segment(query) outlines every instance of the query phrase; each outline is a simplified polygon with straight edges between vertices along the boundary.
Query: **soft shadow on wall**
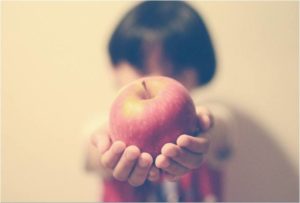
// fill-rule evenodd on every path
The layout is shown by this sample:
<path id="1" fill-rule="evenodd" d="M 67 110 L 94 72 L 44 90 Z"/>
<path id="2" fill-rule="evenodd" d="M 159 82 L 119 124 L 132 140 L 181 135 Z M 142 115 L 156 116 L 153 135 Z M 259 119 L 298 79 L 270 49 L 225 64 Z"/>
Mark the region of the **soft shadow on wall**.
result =
<path id="1" fill-rule="evenodd" d="M 299 202 L 299 176 L 296 170 L 290 163 L 282 150 L 271 138 L 274 137 L 271 133 L 247 114 L 243 109 L 226 104 L 232 111 L 236 120 L 236 124 L 238 133 L 234 140 L 234 150 L 233 157 L 228 165 L 225 177 L 225 201 L 235 201 L 240 202 L 244 201 L 251 202 L 262 202 L 266 201 L 271 202 Z"/>

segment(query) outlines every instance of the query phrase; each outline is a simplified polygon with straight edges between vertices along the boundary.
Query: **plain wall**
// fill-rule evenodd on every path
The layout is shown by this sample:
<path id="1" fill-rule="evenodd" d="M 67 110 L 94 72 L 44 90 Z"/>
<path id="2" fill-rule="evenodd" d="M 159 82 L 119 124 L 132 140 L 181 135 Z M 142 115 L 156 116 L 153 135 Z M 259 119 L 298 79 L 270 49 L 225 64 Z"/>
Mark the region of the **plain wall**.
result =
<path id="1" fill-rule="evenodd" d="M 23 2 L 2 2 L 2 109 L 1 156 L 2 162 L 1 171 L 2 179 L 1 183 L 2 201 L 97 201 L 99 186 L 97 178 L 86 174 L 83 167 L 84 154 L 83 149 L 89 133 L 96 126 L 104 111 L 106 111 L 115 95 L 114 83 L 106 48 L 110 34 L 123 14 L 137 2 L 54 2 Z M 299 163 L 298 150 L 298 33 L 298 2 L 192 2 L 204 18 L 212 35 L 218 58 L 218 73 L 212 84 L 202 89 L 204 97 L 218 98 L 227 102 L 235 109 L 240 129 L 239 136 L 234 138 L 235 154 L 228 166 L 225 181 L 225 196 L 227 201 L 298 201 L 298 167 Z"/>

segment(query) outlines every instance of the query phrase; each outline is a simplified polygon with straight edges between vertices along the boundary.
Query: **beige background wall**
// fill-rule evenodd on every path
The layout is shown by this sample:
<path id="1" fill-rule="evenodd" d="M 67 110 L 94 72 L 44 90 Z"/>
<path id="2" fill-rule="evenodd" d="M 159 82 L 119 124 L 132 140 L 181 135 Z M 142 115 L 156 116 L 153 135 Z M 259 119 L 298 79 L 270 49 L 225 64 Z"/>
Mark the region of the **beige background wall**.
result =
<path id="1" fill-rule="evenodd" d="M 1 155 L 2 163 L 1 170 L 2 176 L 1 189 L 3 201 L 96 201 L 98 185 L 96 177 L 85 175 L 83 168 L 83 147 L 88 134 L 95 125 L 103 112 L 107 109 L 115 93 L 108 59 L 106 53 L 106 42 L 113 28 L 123 14 L 136 3 L 129 2 L 2 2 L 2 130 Z M 242 120 L 240 137 L 234 139 L 236 144 L 236 154 L 229 165 L 226 177 L 226 199 L 230 201 L 297 201 L 298 195 L 298 67 L 298 2 L 191 2 L 201 12 L 212 34 L 218 57 L 219 71 L 214 83 L 203 90 L 203 95 L 222 99 L 236 108 Z"/>

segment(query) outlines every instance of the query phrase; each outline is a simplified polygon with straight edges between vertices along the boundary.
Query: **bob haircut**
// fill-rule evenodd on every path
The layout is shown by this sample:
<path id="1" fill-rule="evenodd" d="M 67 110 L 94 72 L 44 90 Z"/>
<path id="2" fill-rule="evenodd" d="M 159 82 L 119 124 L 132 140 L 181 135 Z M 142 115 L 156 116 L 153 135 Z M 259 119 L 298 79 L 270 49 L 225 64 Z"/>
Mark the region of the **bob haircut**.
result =
<path id="1" fill-rule="evenodd" d="M 213 46 L 207 29 L 200 15 L 190 6 L 187 3 L 179 1 L 174 2 L 170 1 L 148 1 L 139 4 L 127 13 L 117 26 L 110 39 L 108 47 L 111 61 L 114 66 L 123 61 L 128 62 L 140 71 L 145 72 L 144 61 L 147 56 L 145 50 L 145 46 L 154 43 L 160 43 L 164 57 L 170 61 L 173 66 L 173 71 L 175 75 L 180 73 L 186 68 L 191 68 L 196 70 L 198 82 L 199 85 L 204 85 L 211 81 L 216 71 L 216 61 Z"/>

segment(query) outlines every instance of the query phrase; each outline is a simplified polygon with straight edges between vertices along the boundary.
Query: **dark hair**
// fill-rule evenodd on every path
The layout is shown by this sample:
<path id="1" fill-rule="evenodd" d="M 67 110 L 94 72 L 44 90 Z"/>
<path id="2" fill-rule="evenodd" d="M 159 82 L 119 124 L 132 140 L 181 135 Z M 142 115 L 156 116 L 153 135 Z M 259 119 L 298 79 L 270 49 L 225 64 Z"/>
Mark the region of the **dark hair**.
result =
<path id="1" fill-rule="evenodd" d="M 109 52 L 112 63 L 115 65 L 122 61 L 127 61 L 136 68 L 143 71 L 143 63 L 145 56 L 144 46 L 148 43 L 158 42 L 161 44 L 163 52 L 167 59 L 174 65 L 175 73 L 180 73 L 186 67 L 194 68 L 197 72 L 199 84 L 203 85 L 208 83 L 214 76 L 216 69 L 216 61 L 213 46 L 207 29 L 203 21 L 197 12 L 190 6 L 187 3 L 178 1 L 174 2 L 168 1 L 164 2 L 160 1 L 147 1 L 138 5 L 126 14 L 113 33 L 109 43 Z"/>

